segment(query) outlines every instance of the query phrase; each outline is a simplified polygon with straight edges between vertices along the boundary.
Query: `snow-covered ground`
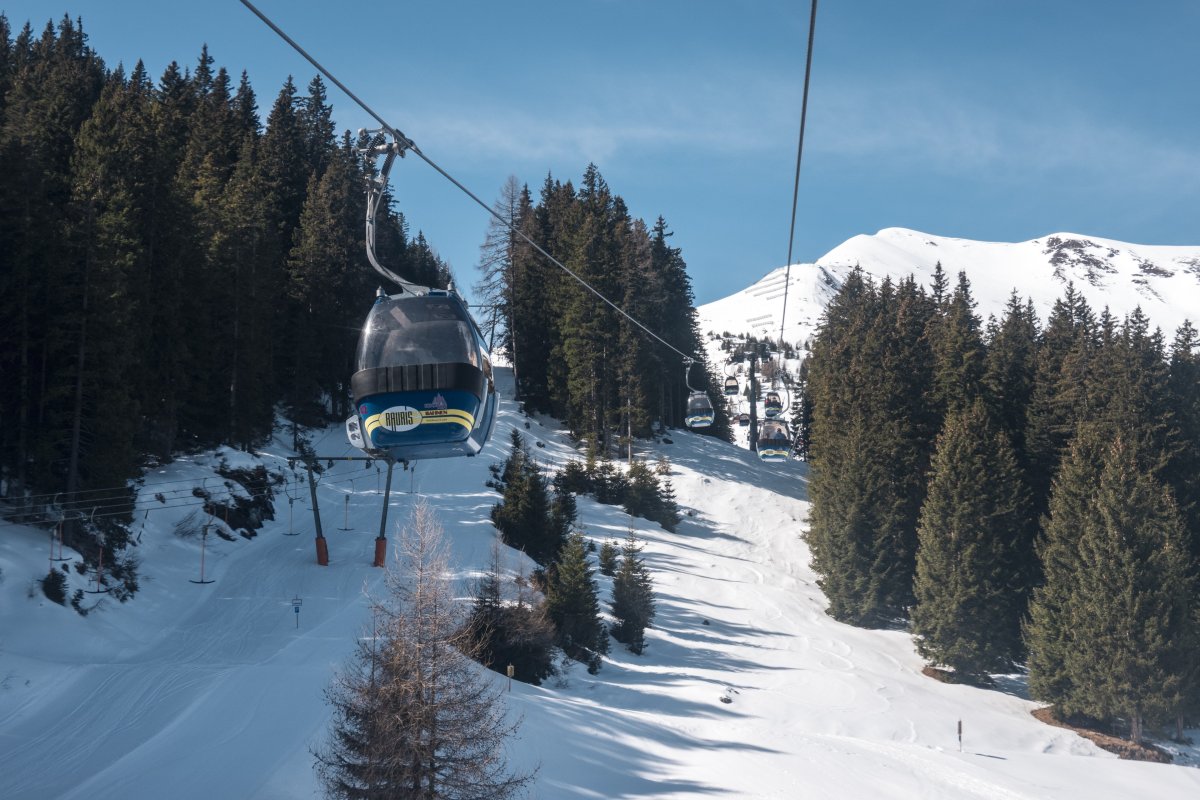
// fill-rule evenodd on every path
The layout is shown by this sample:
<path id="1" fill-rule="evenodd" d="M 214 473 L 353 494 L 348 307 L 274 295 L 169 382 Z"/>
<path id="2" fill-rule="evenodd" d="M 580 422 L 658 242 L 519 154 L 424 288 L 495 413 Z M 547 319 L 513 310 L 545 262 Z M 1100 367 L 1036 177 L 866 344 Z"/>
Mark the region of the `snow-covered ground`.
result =
<path id="1" fill-rule="evenodd" d="M 1200 769 L 1120 761 L 1075 735 L 1034 721 L 1017 682 L 999 691 L 945 685 L 920 675 L 922 663 L 904 632 L 856 630 L 827 618 L 802 537 L 807 510 L 805 465 L 763 465 L 746 450 L 679 430 L 642 454 L 670 458 L 674 486 L 686 517 L 675 534 L 581 497 L 579 521 L 592 539 L 622 538 L 631 523 L 643 539 L 658 589 L 658 616 L 642 657 L 616 646 L 595 677 L 577 665 L 564 680 L 541 687 L 513 684 L 510 711 L 525 720 L 510 750 L 514 766 L 540 769 L 531 796 L 539 798 L 1077 798 L 1200 797 Z M 61 798 L 301 798 L 318 796 L 310 750 L 322 740 L 329 713 L 321 694 L 368 621 L 365 593 L 380 589 L 381 570 L 370 567 L 382 500 L 375 471 L 343 462 L 326 473 L 317 488 L 332 564 L 317 566 L 306 489 L 296 493 L 290 536 L 287 497 L 276 498 L 277 517 L 250 540 L 207 539 L 205 584 L 198 584 L 200 540 L 177 537 L 172 528 L 187 509 L 151 512 L 141 532 L 142 590 L 127 604 L 87 594 L 87 618 L 43 598 L 31 585 L 46 570 L 49 544 L 46 532 L 2 523 L 0 535 L 0 799 Z M 505 400 L 492 441 L 478 458 L 427 462 L 395 477 L 389 536 L 395 545 L 399 525 L 418 495 L 434 506 L 447 532 L 460 593 L 463 597 L 497 537 L 487 514 L 498 495 L 484 486 L 490 464 L 501 459 L 513 426 L 546 445 L 533 451 L 551 467 L 575 454 L 563 433 L 550 422 L 527 419 Z M 147 476 L 147 495 L 176 479 L 214 486 L 215 455 L 180 460 Z M 337 456 L 348 451 L 339 429 L 329 429 L 315 441 L 317 453 Z M 261 461 L 286 473 L 286 448 L 279 441 L 263 451 Z M 516 571 L 522 557 L 508 550 L 507 566 Z M 963 721 L 962 752 L 955 731 Z M 610 584 L 600 576 L 605 602 Z"/>
<path id="2" fill-rule="evenodd" d="M 834 296 L 846 275 L 857 266 L 877 281 L 889 276 L 895 281 L 912 275 L 918 283 L 930 288 L 936 263 L 941 263 L 952 291 L 960 271 L 967 273 L 980 317 L 1001 317 L 1013 289 L 1021 299 L 1031 298 L 1043 325 L 1055 301 L 1061 298 L 1070 282 L 1098 315 L 1107 307 L 1119 320 L 1139 306 L 1155 326 L 1161 327 L 1168 342 L 1185 318 L 1200 326 L 1200 246 L 1149 246 L 1061 232 L 1021 243 L 986 242 L 938 236 L 901 228 L 887 228 L 873 235 L 856 235 L 811 264 L 777 268 L 743 290 L 698 308 L 703 332 L 749 334 L 778 339 L 782 322 L 786 341 L 802 344 L 813 333 L 826 303 Z M 788 286 L 784 312 L 784 286 Z"/>

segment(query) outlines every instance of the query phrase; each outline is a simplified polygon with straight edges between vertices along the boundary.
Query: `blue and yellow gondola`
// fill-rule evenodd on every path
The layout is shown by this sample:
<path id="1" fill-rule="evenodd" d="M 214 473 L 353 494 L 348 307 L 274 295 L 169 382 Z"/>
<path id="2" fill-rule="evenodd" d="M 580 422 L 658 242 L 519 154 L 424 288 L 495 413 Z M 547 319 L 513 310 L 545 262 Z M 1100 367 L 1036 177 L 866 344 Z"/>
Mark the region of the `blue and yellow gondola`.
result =
<path id="1" fill-rule="evenodd" d="M 495 420 L 496 398 L 490 362 L 483 338 L 460 297 L 445 290 L 430 290 L 425 295 L 407 292 L 392 296 L 381 294 L 371 309 L 358 341 L 357 364 L 350 383 L 356 412 L 347 422 L 349 441 L 370 454 L 402 461 L 476 455 L 486 443 Z"/>

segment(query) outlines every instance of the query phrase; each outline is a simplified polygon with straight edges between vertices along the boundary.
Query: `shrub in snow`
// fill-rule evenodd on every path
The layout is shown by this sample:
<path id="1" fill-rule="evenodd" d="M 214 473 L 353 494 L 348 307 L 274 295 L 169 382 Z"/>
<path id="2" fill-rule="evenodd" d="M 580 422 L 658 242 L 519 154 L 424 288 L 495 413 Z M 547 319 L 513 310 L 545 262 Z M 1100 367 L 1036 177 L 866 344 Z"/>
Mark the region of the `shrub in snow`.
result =
<path id="1" fill-rule="evenodd" d="M 67 582 L 66 577 L 61 571 L 52 569 L 41 581 L 42 591 L 46 598 L 60 605 L 65 605 L 66 599 Z"/>
<path id="2" fill-rule="evenodd" d="M 611 577 L 615 575 L 619 562 L 619 548 L 615 542 L 608 540 L 603 543 L 600 547 L 598 561 L 599 559 L 599 569 L 602 574 Z"/>

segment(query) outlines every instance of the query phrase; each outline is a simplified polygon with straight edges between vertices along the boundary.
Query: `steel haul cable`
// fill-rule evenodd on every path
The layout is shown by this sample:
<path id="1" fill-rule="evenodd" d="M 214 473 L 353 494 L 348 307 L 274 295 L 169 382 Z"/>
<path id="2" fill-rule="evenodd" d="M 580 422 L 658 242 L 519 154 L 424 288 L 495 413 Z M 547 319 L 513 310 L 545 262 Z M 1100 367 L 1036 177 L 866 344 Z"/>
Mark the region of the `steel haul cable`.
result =
<path id="1" fill-rule="evenodd" d="M 802 100 L 802 105 L 792 204 L 791 221 L 789 236 L 780 331 L 780 349 L 783 349 L 788 290 L 790 283 L 790 268 L 792 263 L 793 247 L 798 201 L 798 191 L 806 121 L 817 7 L 818 0 L 812 0 Z"/>
<path id="2" fill-rule="evenodd" d="M 590 292 L 654 339 L 685 359 L 701 360 L 693 354 L 687 354 L 670 344 L 625 311 L 539 245 L 531 238 L 507 220 L 430 158 L 410 139 L 397 129 L 390 125 L 377 113 L 357 96 L 248 0 L 239 0 L 245 6 L 368 114 L 405 149 L 410 150 L 503 225 L 531 246 L 540 254 L 569 275 Z"/>

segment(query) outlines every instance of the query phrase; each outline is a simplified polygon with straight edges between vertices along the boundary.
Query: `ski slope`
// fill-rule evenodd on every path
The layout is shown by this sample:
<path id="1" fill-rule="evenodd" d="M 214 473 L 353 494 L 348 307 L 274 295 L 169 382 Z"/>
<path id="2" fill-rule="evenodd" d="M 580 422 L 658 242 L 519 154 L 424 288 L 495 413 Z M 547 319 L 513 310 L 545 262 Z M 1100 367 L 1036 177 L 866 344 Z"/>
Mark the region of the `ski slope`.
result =
<path id="1" fill-rule="evenodd" d="M 1195 798 L 1200 796 L 1200 769 L 1120 761 L 1073 734 L 1034 721 L 1017 679 L 998 691 L 945 685 L 920 675 L 921 663 L 906 633 L 854 629 L 827 618 L 802 537 L 807 512 L 805 464 L 763 465 L 745 449 L 677 430 L 671 442 L 648 446 L 642 455 L 671 459 L 673 484 L 686 516 L 675 534 L 580 497 L 580 523 L 590 538 L 623 538 L 631 523 L 642 539 L 658 592 L 658 615 L 643 656 L 633 656 L 616 644 L 598 676 L 578 667 L 541 688 L 515 683 L 506 698 L 523 724 L 509 751 L 514 767 L 538 770 L 532 798 L 1029 798 Z M 332 564 L 316 566 L 307 491 L 296 494 L 290 537 L 287 498 L 276 498 L 277 515 L 252 540 L 207 538 L 205 585 L 198 584 L 200 542 L 172 533 L 182 511 L 151 512 L 141 533 L 142 590 L 129 604 L 102 599 L 86 618 L 44 599 L 30 584 L 46 572 L 47 533 L 3 522 L 0 533 L 0 799 L 17 800 L 56 798 L 306 798 L 319 796 L 310 752 L 324 737 L 328 714 L 321 693 L 369 621 L 365 595 L 380 588 L 381 571 L 370 566 L 382 500 L 375 471 L 337 463 L 317 487 Z M 395 477 L 389 531 L 391 542 L 417 496 L 432 504 L 446 530 L 458 593 L 465 598 L 496 537 L 487 514 L 498 495 L 484 486 L 488 465 L 501 459 L 513 426 L 545 445 L 531 449 L 550 467 L 575 454 L 565 434 L 551 421 L 526 418 L 506 399 L 491 441 L 479 458 L 427 462 Z M 210 478 L 218 457 L 250 461 L 250 456 L 227 452 L 179 460 L 147 476 L 147 482 Z M 339 429 L 330 429 L 315 441 L 317 453 L 338 456 L 347 450 Z M 275 441 L 257 459 L 285 472 L 286 447 Z M 506 550 L 507 569 L 531 568 L 521 555 Z M 597 576 L 607 606 L 609 579 Z M 965 726 L 961 753 L 955 726 Z"/>

